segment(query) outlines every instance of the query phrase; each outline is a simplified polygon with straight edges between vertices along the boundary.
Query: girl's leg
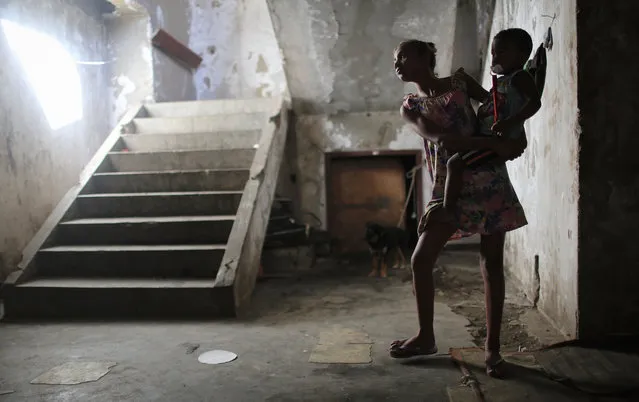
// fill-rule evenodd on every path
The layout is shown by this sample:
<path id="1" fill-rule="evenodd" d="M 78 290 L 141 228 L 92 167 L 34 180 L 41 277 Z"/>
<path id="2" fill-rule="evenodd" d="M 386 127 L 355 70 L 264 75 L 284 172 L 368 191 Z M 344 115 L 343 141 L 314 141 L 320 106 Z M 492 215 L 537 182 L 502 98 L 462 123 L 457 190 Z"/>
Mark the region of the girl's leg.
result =
<path id="1" fill-rule="evenodd" d="M 409 355 L 426 354 L 430 351 L 435 352 L 435 340 L 433 326 L 434 304 L 434 284 L 432 274 L 435 263 L 441 250 L 456 229 L 452 224 L 438 222 L 431 222 L 426 230 L 420 237 L 411 259 L 411 263 L 413 274 L 413 285 L 416 298 L 419 324 L 419 332 L 411 338 L 400 341 L 395 341 L 391 346 L 391 356 L 396 357 L 411 357 Z"/>
<path id="2" fill-rule="evenodd" d="M 450 213 L 454 214 L 463 185 L 463 173 L 466 168 L 466 164 L 459 152 L 450 157 L 447 163 L 447 171 L 444 194 L 444 208 Z"/>
<path id="3" fill-rule="evenodd" d="M 503 259 L 504 249 L 505 233 L 498 233 L 490 235 L 482 235 L 480 249 L 480 262 L 481 270 L 484 281 L 486 313 L 487 329 L 487 335 L 485 348 L 487 368 L 489 375 L 500 376 L 495 367 L 501 362 L 500 347 L 500 336 L 501 326 L 505 296 L 505 284 Z"/>

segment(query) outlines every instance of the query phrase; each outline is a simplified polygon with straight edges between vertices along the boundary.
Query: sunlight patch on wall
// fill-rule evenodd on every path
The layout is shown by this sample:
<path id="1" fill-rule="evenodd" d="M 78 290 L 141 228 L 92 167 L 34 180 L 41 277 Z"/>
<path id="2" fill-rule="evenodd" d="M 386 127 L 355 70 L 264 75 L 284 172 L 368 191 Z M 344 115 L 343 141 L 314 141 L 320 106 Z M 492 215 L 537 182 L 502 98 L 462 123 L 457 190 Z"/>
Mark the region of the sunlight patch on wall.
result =
<path id="1" fill-rule="evenodd" d="M 81 82 L 76 63 L 73 58 L 60 42 L 49 36 L 7 20 L 0 20 L 0 25 L 4 32 L 11 49 L 18 58 L 34 91 L 51 128 L 56 130 L 80 120 L 83 115 Z"/>

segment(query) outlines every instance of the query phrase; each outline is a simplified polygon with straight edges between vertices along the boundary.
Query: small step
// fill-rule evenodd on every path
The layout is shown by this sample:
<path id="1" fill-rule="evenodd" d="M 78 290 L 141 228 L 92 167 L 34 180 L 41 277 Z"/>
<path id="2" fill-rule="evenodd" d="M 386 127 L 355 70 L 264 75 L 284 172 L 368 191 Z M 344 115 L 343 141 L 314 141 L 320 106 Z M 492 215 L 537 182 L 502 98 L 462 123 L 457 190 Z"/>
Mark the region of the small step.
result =
<path id="1" fill-rule="evenodd" d="M 125 149 L 134 152 L 169 151 L 174 150 L 228 149 L 247 148 L 253 148 L 259 143 L 261 132 L 260 130 L 245 130 L 241 131 L 208 132 L 200 133 L 180 133 L 150 134 L 130 134 L 121 136 L 120 150 Z"/>
<path id="2" fill-rule="evenodd" d="M 179 216 L 81 219 L 62 222 L 56 228 L 53 234 L 53 240 L 45 247 L 60 246 L 117 245 L 187 245 L 210 244 L 226 244 L 235 220 L 234 214 L 227 216 Z"/>
<path id="3" fill-rule="evenodd" d="M 221 115 L 237 113 L 252 113 L 267 112 L 275 109 L 277 101 L 271 98 L 257 98 L 255 99 L 229 99 L 202 101 L 172 102 L 152 103 L 145 104 L 145 108 L 149 117 L 181 117 L 211 115 Z"/>
<path id="4" fill-rule="evenodd" d="M 217 169 L 212 170 L 171 171 L 147 172 L 120 172 L 98 173 L 92 177 L 82 193 L 86 194 L 107 193 L 167 192 L 210 191 L 243 191 L 246 182 L 249 178 L 249 169 Z"/>
<path id="5" fill-rule="evenodd" d="M 228 169 L 250 169 L 256 152 L 254 148 L 239 149 L 183 151 L 139 152 L 110 152 L 98 170 L 98 173 L 110 172 L 168 171 L 185 170 Z"/>
<path id="6" fill-rule="evenodd" d="M 126 246 L 122 245 L 108 246 L 64 246 L 45 248 L 39 251 L 36 257 L 36 264 L 38 276 L 55 278 L 59 277 L 110 278 L 214 278 L 220 266 L 226 247 L 222 245 L 152 245 L 142 246 L 138 245 Z"/>
<path id="7" fill-rule="evenodd" d="M 189 319 L 233 316 L 233 288 L 215 288 L 213 279 L 180 279 L 90 278 L 78 277 L 76 278 L 41 278 L 4 290 L 5 321 L 19 320 L 66 319 L 112 319 L 116 320 L 131 319 Z"/>
<path id="8" fill-rule="evenodd" d="M 265 113 L 234 113 L 229 114 L 206 116 L 172 117 L 163 117 L 137 118 L 133 120 L 136 133 L 150 133 L 154 134 L 167 133 L 183 133 L 206 132 L 244 130 L 261 130 L 269 120 Z"/>
<path id="9" fill-rule="evenodd" d="M 86 194 L 78 196 L 65 219 L 92 218 L 141 217 L 155 217 L 179 215 L 184 216 L 223 215 L 232 215 L 236 213 L 242 196 L 242 191 L 201 191 L 199 192 L 167 192 L 145 193 L 120 193 Z"/>

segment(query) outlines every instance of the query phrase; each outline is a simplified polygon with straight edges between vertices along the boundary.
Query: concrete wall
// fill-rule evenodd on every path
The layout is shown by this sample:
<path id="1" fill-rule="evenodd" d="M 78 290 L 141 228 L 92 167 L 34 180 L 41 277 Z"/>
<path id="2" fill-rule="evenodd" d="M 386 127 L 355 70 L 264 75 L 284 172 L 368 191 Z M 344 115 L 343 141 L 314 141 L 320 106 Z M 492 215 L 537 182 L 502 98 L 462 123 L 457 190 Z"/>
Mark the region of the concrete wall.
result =
<path id="1" fill-rule="evenodd" d="M 495 5 L 491 37 L 500 30 L 510 27 L 520 27 L 530 32 L 536 47 L 540 44 L 551 21 L 541 15 L 558 15 L 553 25 L 554 48 L 548 55 L 548 73 L 542 101 L 542 110 L 526 124 L 529 145 L 524 155 L 508 166 L 513 183 L 527 214 L 529 225 L 522 229 L 513 232 L 507 237 L 506 258 L 507 269 L 520 282 L 525 293 L 532 300 L 538 299 L 538 307 L 567 334 L 575 335 L 577 326 L 578 301 L 577 292 L 578 264 L 578 236 L 579 170 L 578 159 L 580 130 L 578 123 L 577 84 L 577 39 L 576 0 L 564 0 L 560 2 L 549 0 L 498 0 Z M 490 76 L 485 72 L 483 84 L 487 89 L 490 85 Z M 534 263 L 537 255 L 539 263 L 537 271 Z"/>
<path id="2" fill-rule="evenodd" d="M 397 110 L 404 86 L 395 76 L 393 66 L 393 50 L 402 39 L 416 38 L 435 42 L 438 48 L 438 72 L 443 75 L 449 74 L 452 67 L 455 36 L 457 0 L 330 0 L 324 1 L 302 0 L 267 0 L 270 7 L 276 34 L 284 55 L 286 71 L 295 111 L 302 114 L 312 114 L 382 110 Z"/>
<path id="3" fill-rule="evenodd" d="M 58 130 L 51 130 L 20 63 L 9 47 L 4 34 L 0 28 L 0 57 L 2 65 L 0 76 L 0 189 L 0 249 L 1 257 L 0 278 L 12 271 L 20 259 L 21 251 L 68 189 L 78 180 L 79 173 L 109 132 L 109 103 L 104 100 L 109 99 L 108 88 L 108 65 L 77 65 L 81 79 L 83 102 L 83 116 L 81 120 Z M 70 53 L 76 61 L 104 61 L 107 56 L 105 27 L 99 18 L 99 13 L 87 4 L 72 0 L 53 0 L 46 2 L 35 0 L 6 0 L 0 6 L 0 17 L 40 31 L 57 39 Z"/>
<path id="4" fill-rule="evenodd" d="M 578 103 L 581 114 L 582 133 L 579 175 L 580 179 L 579 256 L 579 290 L 580 298 L 579 335 L 585 337 L 611 333 L 639 333 L 639 271 L 637 267 L 639 252 L 637 245 L 637 228 L 639 221 L 639 167 L 636 156 L 639 140 L 637 135 L 639 102 L 634 90 L 639 80 L 633 70 L 639 62 L 639 54 L 633 49 L 639 39 L 635 18 L 639 10 L 639 2 L 594 2 L 578 0 L 577 22 L 579 61 L 578 73 L 579 81 Z"/>
<path id="5" fill-rule="evenodd" d="M 287 87 L 280 53 L 265 0 L 137 0 L 149 17 L 149 26 L 147 30 L 144 20 L 118 19 L 118 24 L 112 24 L 113 32 L 111 36 L 113 47 L 118 51 L 124 67 L 114 83 L 116 93 L 129 93 L 124 99 L 129 103 L 134 100 L 151 98 L 158 102 L 231 98 L 273 97 L 287 94 Z M 173 60 L 159 50 L 152 49 L 152 73 L 147 72 L 147 51 L 151 35 L 160 27 L 204 58 L 201 67 L 192 71 Z M 134 30 L 134 40 L 139 44 L 131 53 L 122 49 L 120 38 L 130 37 Z M 131 1 L 119 0 L 113 2 L 123 9 L 130 8 Z M 120 110 L 125 103 L 121 96 L 114 99 Z M 147 82 L 150 78 L 153 83 L 150 93 Z M 129 41 L 129 48 L 133 46 Z"/>
<path id="6" fill-rule="evenodd" d="M 154 68 L 152 48 L 150 40 L 151 36 L 151 26 L 149 16 L 144 9 L 134 12 L 130 12 L 111 17 L 105 20 L 109 36 L 109 51 L 110 57 L 113 61 L 110 66 L 111 70 L 112 111 L 111 118 L 111 124 L 113 127 L 126 112 L 129 105 L 146 102 L 153 101 L 154 87 Z"/>
<path id="7" fill-rule="evenodd" d="M 423 150 L 423 141 L 409 126 L 405 125 L 398 112 L 377 112 L 373 113 L 353 113 L 330 116 L 326 115 L 305 115 L 297 118 L 296 129 L 297 162 L 296 171 L 299 192 L 300 211 L 309 212 L 320 218 L 323 228 L 326 228 L 326 194 L 324 153 L 333 151 L 392 150 Z M 424 186 L 426 194 L 429 188 Z M 307 223 L 315 223 L 312 219 Z"/>

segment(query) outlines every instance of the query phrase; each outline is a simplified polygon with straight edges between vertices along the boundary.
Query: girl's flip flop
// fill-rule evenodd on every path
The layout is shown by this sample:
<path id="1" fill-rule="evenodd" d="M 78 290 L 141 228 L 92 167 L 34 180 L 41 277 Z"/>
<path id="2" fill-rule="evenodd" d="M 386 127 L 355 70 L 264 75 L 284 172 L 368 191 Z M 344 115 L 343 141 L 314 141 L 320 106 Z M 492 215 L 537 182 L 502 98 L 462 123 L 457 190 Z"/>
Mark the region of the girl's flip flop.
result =
<path id="1" fill-rule="evenodd" d="M 404 340 L 400 341 L 396 341 L 391 344 L 390 353 L 390 357 L 397 359 L 402 359 L 415 357 L 420 356 L 428 356 L 436 354 L 438 350 L 436 346 L 429 348 L 424 348 L 417 345 L 412 345 L 404 346 L 404 343 L 408 340 Z"/>
<path id="2" fill-rule="evenodd" d="M 487 376 L 494 378 L 500 379 L 504 378 L 503 368 L 505 365 L 505 361 L 502 357 L 496 361 L 491 363 L 491 362 L 486 361 L 486 372 Z"/>

